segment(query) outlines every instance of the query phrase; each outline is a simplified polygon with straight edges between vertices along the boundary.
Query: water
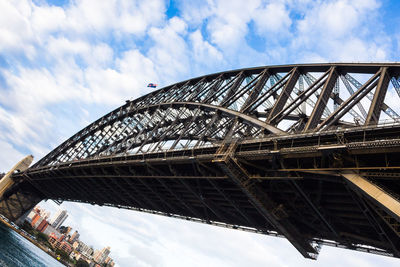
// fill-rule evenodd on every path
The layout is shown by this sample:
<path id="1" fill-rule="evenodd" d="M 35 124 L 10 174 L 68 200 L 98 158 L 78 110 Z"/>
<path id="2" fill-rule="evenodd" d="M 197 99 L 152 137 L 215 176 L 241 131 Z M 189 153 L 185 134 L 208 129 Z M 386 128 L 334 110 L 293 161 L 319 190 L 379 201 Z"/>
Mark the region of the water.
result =
<path id="1" fill-rule="evenodd" d="M 0 223 L 0 266 L 2 267 L 27 266 L 31 267 L 47 266 L 62 267 L 65 266 L 61 264 L 56 260 L 24 238 L 17 233 Z"/>

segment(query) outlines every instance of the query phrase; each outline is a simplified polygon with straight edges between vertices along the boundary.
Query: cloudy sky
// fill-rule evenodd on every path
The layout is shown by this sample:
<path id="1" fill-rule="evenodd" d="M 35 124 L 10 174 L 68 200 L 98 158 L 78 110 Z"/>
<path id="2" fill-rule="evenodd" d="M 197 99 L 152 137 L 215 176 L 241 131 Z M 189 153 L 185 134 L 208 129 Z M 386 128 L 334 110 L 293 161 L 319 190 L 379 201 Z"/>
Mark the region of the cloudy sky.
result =
<path id="1" fill-rule="evenodd" d="M 147 83 L 153 82 L 163 86 L 193 77 L 224 70 L 264 65 L 293 63 L 399 61 L 400 35 L 398 31 L 400 3 L 396 1 L 358 0 L 309 1 L 305 0 L 262 1 L 256 0 L 187 1 L 79 0 L 30 1 L 24 0 L 0 0 L 0 133 L 0 171 L 5 171 L 25 155 L 32 154 L 39 159 L 63 141 L 94 120 L 131 99 L 148 93 Z M 51 202 L 40 204 L 51 210 L 64 208 L 69 210 L 70 216 L 66 222 L 81 232 L 81 239 L 97 247 L 112 246 L 112 256 L 119 266 L 379 266 L 400 262 L 389 258 L 344 250 L 324 247 L 317 262 L 304 259 L 286 240 L 219 228 L 124 210 L 71 203 L 65 203 L 59 207 Z"/>

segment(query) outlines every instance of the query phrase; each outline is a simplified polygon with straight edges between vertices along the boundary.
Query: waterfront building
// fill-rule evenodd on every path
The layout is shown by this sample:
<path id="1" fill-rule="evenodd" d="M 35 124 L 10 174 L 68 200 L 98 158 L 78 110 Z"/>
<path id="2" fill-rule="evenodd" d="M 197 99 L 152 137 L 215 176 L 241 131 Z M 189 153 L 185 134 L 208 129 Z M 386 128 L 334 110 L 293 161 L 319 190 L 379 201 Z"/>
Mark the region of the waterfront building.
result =
<path id="1" fill-rule="evenodd" d="M 72 236 L 71 236 L 70 240 L 69 240 L 71 244 L 72 244 L 79 239 L 80 234 L 79 234 L 77 230 L 76 230 Z"/>
<path id="2" fill-rule="evenodd" d="M 93 256 L 93 260 L 97 262 L 97 260 L 95 259 L 99 258 L 101 251 L 96 249 L 94 252 Z"/>
<path id="3" fill-rule="evenodd" d="M 68 255 L 72 252 L 72 248 L 70 244 L 66 241 L 62 239 L 64 239 L 64 235 L 58 238 L 53 232 L 51 235 L 50 233 L 48 240 L 49 242 L 54 248 L 59 249 L 65 251 Z"/>
<path id="4" fill-rule="evenodd" d="M 46 219 L 43 219 L 36 228 L 37 230 L 43 233 L 48 226 L 48 223 Z"/>
<path id="5" fill-rule="evenodd" d="M 40 218 L 41 218 L 39 214 L 35 213 L 33 217 L 32 216 L 31 225 L 34 229 L 35 227 L 35 225 Z"/>
<path id="6" fill-rule="evenodd" d="M 49 224 L 48 225 L 44 230 L 43 233 L 49 236 L 51 235 L 49 234 L 55 234 L 53 235 L 57 236 L 57 238 L 60 238 L 62 235 L 59 231 Z"/>
<path id="7" fill-rule="evenodd" d="M 69 255 L 72 251 L 72 247 L 71 246 L 68 242 L 64 241 L 62 241 L 58 244 L 61 244 L 59 245 L 59 249 L 60 249 L 64 251 Z"/>
<path id="8" fill-rule="evenodd" d="M 50 216 L 50 212 L 43 209 L 41 209 L 39 213 L 41 217 L 42 217 L 47 220 Z"/>
<path id="9" fill-rule="evenodd" d="M 101 250 L 102 251 L 96 250 L 96 251 L 93 257 L 94 261 L 100 264 L 103 264 L 108 256 L 109 256 L 110 252 L 110 247 L 106 247 Z"/>
<path id="10" fill-rule="evenodd" d="M 82 241 L 78 241 L 79 244 L 77 250 L 82 253 L 82 255 L 89 259 L 92 259 L 94 250 L 93 249 L 93 248 L 87 245 L 83 242 Z"/>
<path id="11" fill-rule="evenodd" d="M 54 228 L 58 229 L 66 219 L 67 219 L 68 215 L 66 210 L 59 210 L 55 215 L 50 221 L 50 223 Z"/>
<path id="12" fill-rule="evenodd" d="M 30 223 L 31 223 L 33 218 L 34 218 L 35 214 L 36 216 L 37 214 L 34 209 L 27 215 L 27 216 L 25 220 L 29 222 Z"/>
<path id="13" fill-rule="evenodd" d="M 78 240 L 77 242 L 76 240 L 72 245 L 72 246 L 74 250 L 78 250 L 79 244 Z"/>
<path id="14" fill-rule="evenodd" d="M 33 225 L 33 228 L 37 229 L 40 224 L 41 224 L 44 219 L 45 218 L 43 218 L 39 216 Z"/>
<path id="15" fill-rule="evenodd" d="M 49 218 L 50 212 L 47 211 L 41 208 L 39 207 L 41 206 L 35 206 L 24 219 L 30 223 L 31 223 L 33 219 L 36 215 L 38 215 L 43 218 L 47 220 Z"/>
<path id="16" fill-rule="evenodd" d="M 71 260 L 72 259 L 75 259 L 77 262 L 80 258 L 81 260 L 82 255 L 77 251 L 72 251 L 70 255 Z"/>
<path id="17" fill-rule="evenodd" d="M 114 266 L 114 263 L 111 257 L 108 256 L 105 261 L 104 263 L 105 263 L 107 267 L 109 266 L 112 267 Z"/>

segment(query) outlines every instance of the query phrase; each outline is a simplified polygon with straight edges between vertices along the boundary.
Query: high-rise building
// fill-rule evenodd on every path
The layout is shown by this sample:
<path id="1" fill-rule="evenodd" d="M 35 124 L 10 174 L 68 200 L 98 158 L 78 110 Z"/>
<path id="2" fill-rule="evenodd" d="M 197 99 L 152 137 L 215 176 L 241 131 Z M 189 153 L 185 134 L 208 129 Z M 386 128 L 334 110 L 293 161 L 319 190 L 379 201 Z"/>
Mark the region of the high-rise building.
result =
<path id="1" fill-rule="evenodd" d="M 33 221 L 31 220 L 38 214 L 34 211 L 36 210 L 32 210 L 28 215 L 26 218 L 27 221 L 29 222 Z"/>
<path id="2" fill-rule="evenodd" d="M 72 246 L 74 250 L 77 250 L 79 246 L 79 242 L 78 241 L 74 241 L 76 242 L 73 242 Z"/>
<path id="3" fill-rule="evenodd" d="M 58 237 L 56 238 L 60 238 L 62 234 L 53 227 L 54 226 L 48 225 L 44 230 L 44 232 L 43 233 L 47 235 L 53 234 L 54 235 Z"/>
<path id="4" fill-rule="evenodd" d="M 70 239 L 70 243 L 72 243 L 78 240 L 80 235 L 78 232 L 79 231 L 75 231 L 72 235 Z"/>
<path id="5" fill-rule="evenodd" d="M 50 216 L 50 212 L 43 209 L 40 211 L 40 216 L 47 220 Z"/>
<path id="6" fill-rule="evenodd" d="M 95 262 L 100 263 L 98 264 L 103 264 L 110 253 L 110 247 L 106 247 L 99 251 L 97 250 L 95 253 L 93 258 Z"/>
<path id="7" fill-rule="evenodd" d="M 65 232 L 66 235 L 68 235 L 72 228 L 73 227 L 67 226 Z"/>
<path id="8" fill-rule="evenodd" d="M 35 213 L 33 217 L 32 216 L 31 225 L 33 227 L 35 227 L 35 225 L 41 217 L 40 216 L 39 214 Z"/>
<path id="9" fill-rule="evenodd" d="M 44 218 L 36 228 L 38 231 L 42 232 L 46 231 L 44 230 L 48 227 L 48 223 Z"/>
<path id="10" fill-rule="evenodd" d="M 79 242 L 79 246 L 78 246 L 77 250 L 82 253 L 85 257 L 90 258 L 88 259 L 92 258 L 93 254 L 93 248 L 87 245 L 83 242 L 81 241 L 77 241 Z"/>
<path id="11" fill-rule="evenodd" d="M 55 215 L 50 221 L 50 223 L 54 228 L 58 229 L 66 219 L 68 216 L 67 211 L 65 210 L 59 210 Z"/>

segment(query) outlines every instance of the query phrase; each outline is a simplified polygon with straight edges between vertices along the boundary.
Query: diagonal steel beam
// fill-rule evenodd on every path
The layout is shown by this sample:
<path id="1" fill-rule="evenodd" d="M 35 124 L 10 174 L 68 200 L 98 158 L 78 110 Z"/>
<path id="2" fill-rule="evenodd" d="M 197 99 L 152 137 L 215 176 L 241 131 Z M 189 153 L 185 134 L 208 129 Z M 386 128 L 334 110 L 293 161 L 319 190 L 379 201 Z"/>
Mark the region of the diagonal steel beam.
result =
<path id="1" fill-rule="evenodd" d="M 360 175 L 355 173 L 342 173 L 341 175 L 348 181 L 361 191 L 363 194 L 379 206 L 398 221 L 400 222 L 400 201 L 396 199 L 379 187 L 366 179 Z"/>
<path id="2" fill-rule="evenodd" d="M 286 83 L 292 72 L 288 72 L 285 76 L 281 77 L 276 74 L 270 76 L 271 82 L 271 87 L 267 88 L 264 92 L 255 99 L 253 100 L 243 112 L 248 113 L 249 113 L 255 110 L 261 105 L 266 104 L 270 106 L 272 106 L 268 99 L 272 96 L 275 98 L 276 94 L 277 96 L 277 91 L 284 87 Z"/>
<path id="3" fill-rule="evenodd" d="M 282 110 L 286 103 L 290 95 L 294 88 L 296 83 L 299 78 L 300 74 L 297 67 L 295 67 L 292 71 L 292 72 L 289 78 L 281 92 L 279 96 L 271 110 L 267 119 L 268 123 L 276 114 Z"/>
<path id="4" fill-rule="evenodd" d="M 348 91 L 350 95 L 353 95 L 354 93 L 354 91 L 349 83 L 349 82 L 345 77 L 344 75 L 340 75 L 340 78 Z M 362 104 L 363 103 L 358 103 L 357 106 L 362 114 L 364 119 L 367 117 L 367 114 Z M 340 102 L 339 105 L 341 104 Z"/>
<path id="5" fill-rule="evenodd" d="M 260 78 L 252 89 L 247 98 L 241 109 L 242 112 L 247 109 L 252 102 L 256 99 L 264 87 L 267 81 L 270 76 L 270 74 L 268 71 L 268 69 L 266 69 Z"/>
<path id="6" fill-rule="evenodd" d="M 234 81 L 233 85 L 228 88 L 228 90 L 223 98 L 221 102 L 222 104 L 220 105 L 224 106 L 223 102 L 224 103 L 226 103 L 235 93 L 239 88 L 245 78 L 245 75 L 243 71 L 237 74 L 237 76 L 231 81 Z"/>
<path id="7" fill-rule="evenodd" d="M 325 83 L 319 96 L 315 106 L 305 127 L 304 130 L 305 131 L 313 130 L 318 124 L 320 120 L 324 110 L 327 105 L 328 100 L 331 94 L 337 80 L 338 76 L 337 72 L 335 67 L 332 67 L 330 71 L 329 75 Z"/>
<path id="8" fill-rule="evenodd" d="M 383 102 L 381 107 L 383 111 L 391 118 L 397 121 L 400 119 L 400 116 L 391 108 L 386 104 L 384 103 Z M 353 86 L 357 88 L 358 90 L 362 85 L 357 80 L 348 73 L 345 76 L 346 80 L 347 80 L 354 85 Z M 371 101 L 373 100 L 373 93 L 371 92 L 369 93 L 368 93 L 366 97 Z"/>
<path id="9" fill-rule="evenodd" d="M 375 91 L 365 123 L 365 125 L 375 125 L 378 123 L 380 115 L 382 109 L 382 105 L 386 94 L 390 79 L 388 73 L 388 68 L 384 67 L 382 70 L 377 87 Z"/>
<path id="10" fill-rule="evenodd" d="M 229 155 L 226 155 L 221 158 L 217 158 L 214 160 L 219 166 L 247 196 L 252 204 L 257 210 L 261 216 L 265 218 L 268 223 L 277 229 L 277 231 L 285 236 L 305 258 L 315 259 L 318 252 L 301 233 L 294 224 L 291 223 L 283 205 L 278 205 L 256 185 L 252 182 L 246 170 L 241 167 L 235 158 L 233 158 Z"/>
<path id="11" fill-rule="evenodd" d="M 341 118 L 351 109 L 376 86 L 378 77 L 381 73 L 381 69 L 376 73 L 362 86 L 351 96 L 348 99 L 342 103 L 338 109 L 334 111 L 331 115 L 322 122 L 321 123 L 316 130 L 317 131 L 321 130 L 325 125 L 328 129 L 328 127 L 334 124 Z"/>
<path id="12" fill-rule="evenodd" d="M 331 68 L 323 74 L 316 80 L 312 83 L 312 85 L 301 93 L 290 103 L 279 112 L 273 117 L 269 120 L 272 125 L 277 124 L 293 111 L 299 107 L 305 101 L 319 89 L 323 84 L 324 83 L 324 79 L 328 76 Z"/>

